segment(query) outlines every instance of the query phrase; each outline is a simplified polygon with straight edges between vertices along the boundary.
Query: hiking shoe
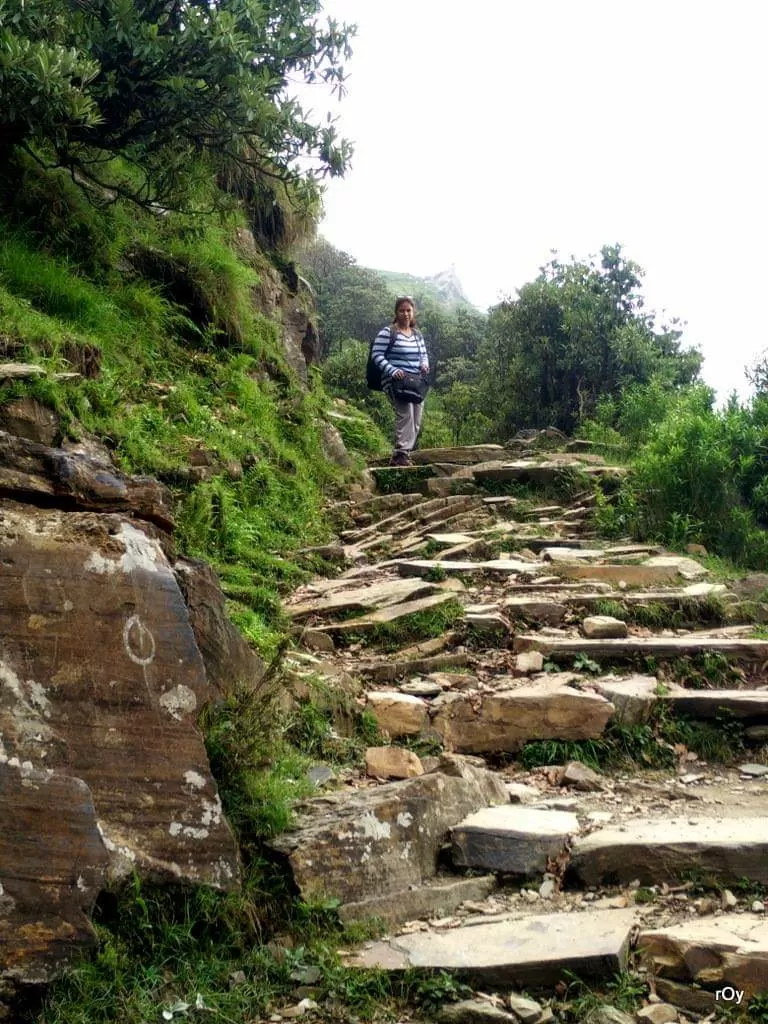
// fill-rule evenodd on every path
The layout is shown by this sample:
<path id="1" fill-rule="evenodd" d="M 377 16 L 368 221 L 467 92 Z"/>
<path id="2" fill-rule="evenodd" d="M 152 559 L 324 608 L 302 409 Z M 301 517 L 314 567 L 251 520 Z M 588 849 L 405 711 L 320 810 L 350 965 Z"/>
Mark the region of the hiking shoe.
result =
<path id="1" fill-rule="evenodd" d="M 390 460 L 389 465 L 395 467 L 406 467 L 411 465 L 410 460 L 407 453 L 403 451 L 396 451 Z"/>

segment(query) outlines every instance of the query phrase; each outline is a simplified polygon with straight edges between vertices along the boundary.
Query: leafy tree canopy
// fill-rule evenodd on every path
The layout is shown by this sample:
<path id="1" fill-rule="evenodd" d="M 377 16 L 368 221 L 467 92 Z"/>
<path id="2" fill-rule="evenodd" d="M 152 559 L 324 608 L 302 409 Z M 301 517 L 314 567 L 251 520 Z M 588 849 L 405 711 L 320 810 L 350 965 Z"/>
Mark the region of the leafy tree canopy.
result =
<path id="1" fill-rule="evenodd" d="M 179 205 L 189 184 L 190 169 L 203 163 L 218 171 L 236 165 L 288 181 L 325 174 L 338 175 L 346 170 L 351 151 L 347 142 L 338 138 L 333 123 L 314 124 L 288 92 L 293 81 L 325 81 L 341 92 L 353 28 L 332 21 L 320 24 L 321 0 L 0 0 L 0 154 L 18 145 L 51 165 L 67 167 L 77 179 L 145 204 Z M 128 178 L 118 176 L 109 162 L 119 156 L 136 168 Z"/>
<path id="2" fill-rule="evenodd" d="M 490 312 L 487 341 L 482 354 L 483 392 L 495 397 L 491 406 L 497 409 L 499 434 L 508 434 L 518 427 L 555 425 L 568 433 L 593 413 L 600 398 L 619 394 L 628 383 L 659 379 L 671 390 L 695 381 L 703 359 L 696 349 L 681 349 L 679 322 L 657 327 L 655 314 L 646 310 L 640 287 L 643 271 L 634 263 L 624 258 L 619 245 L 603 247 L 599 261 L 562 263 L 555 258 L 543 268 L 538 278 L 520 289 L 518 300 L 502 302 Z"/>

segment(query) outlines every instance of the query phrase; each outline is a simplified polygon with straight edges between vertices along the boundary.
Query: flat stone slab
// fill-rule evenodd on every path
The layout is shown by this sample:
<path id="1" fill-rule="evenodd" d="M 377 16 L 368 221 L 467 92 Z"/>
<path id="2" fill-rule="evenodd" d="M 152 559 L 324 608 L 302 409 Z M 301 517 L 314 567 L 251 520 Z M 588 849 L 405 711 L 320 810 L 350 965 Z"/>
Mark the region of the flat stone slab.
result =
<path id="1" fill-rule="evenodd" d="M 345 611 L 363 611 L 411 600 L 430 594 L 436 589 L 432 583 L 401 579 L 390 579 L 376 581 L 366 586 L 343 589 L 334 588 L 320 597 L 291 606 L 284 606 L 285 613 L 294 620 L 313 615 Z"/>
<path id="2" fill-rule="evenodd" d="M 535 649 L 550 657 L 571 656 L 582 652 L 593 658 L 621 658 L 639 654 L 660 657 L 678 657 L 707 651 L 721 653 L 733 659 L 762 661 L 768 658 L 768 641 L 752 639 L 737 639 L 695 636 L 666 637 L 632 637 L 624 639 L 591 640 L 578 637 L 564 639 L 543 637 L 538 635 L 526 634 L 515 636 L 513 650 L 518 653 Z"/>
<path id="3" fill-rule="evenodd" d="M 768 690 L 687 690 L 683 687 L 673 686 L 659 699 L 678 713 L 694 719 L 715 719 L 724 711 L 741 720 L 768 720 Z"/>
<path id="4" fill-rule="evenodd" d="M 481 539 L 466 533 L 455 532 L 457 533 L 430 533 L 426 535 L 426 540 L 449 548 L 458 545 L 462 545 L 475 542 Z"/>
<path id="5" fill-rule="evenodd" d="M 638 948 L 645 960 L 653 965 L 654 973 L 661 977 L 689 983 L 697 983 L 709 991 L 729 985 L 744 992 L 744 1000 L 768 990 L 768 920 L 762 915 L 728 914 L 723 916 L 694 919 L 678 925 L 642 932 L 639 937 Z"/>
<path id="6" fill-rule="evenodd" d="M 579 824 L 576 815 L 554 810 L 535 810 L 518 804 L 486 808 L 471 815 L 452 829 L 453 861 L 456 866 L 527 876 L 545 873 L 548 861 L 562 854 L 571 835 L 579 833 Z"/>
<path id="7" fill-rule="evenodd" d="M 399 604 L 392 604 L 379 609 L 368 616 L 350 619 L 344 622 L 323 624 L 320 628 L 325 632 L 336 633 L 353 633 L 362 630 L 370 630 L 381 624 L 395 621 L 428 609 L 456 600 L 456 592 L 450 591 L 440 588 L 438 592 L 419 599 Z"/>
<path id="8" fill-rule="evenodd" d="M 396 659 L 372 663 L 359 663 L 356 667 L 356 672 L 368 679 L 380 683 L 393 682 L 404 676 L 419 673 L 426 675 L 440 670 L 449 668 L 456 669 L 465 667 L 469 661 L 469 655 L 465 652 L 459 653 L 441 653 L 422 658 L 406 659 Z"/>
<path id="9" fill-rule="evenodd" d="M 508 457 L 508 452 L 503 446 L 495 444 L 482 445 L 447 448 L 419 449 L 411 453 L 411 462 L 415 465 L 425 465 L 435 463 L 470 465 L 497 460 L 502 461 Z"/>
<path id="10" fill-rule="evenodd" d="M 345 924 L 360 920 L 381 919 L 386 925 L 395 925 L 401 922 L 450 914 L 466 901 L 483 901 L 498 887 L 495 875 L 485 875 L 479 877 L 437 880 L 429 881 L 420 886 L 380 896 L 372 896 L 362 901 L 343 904 L 338 911 L 341 922 Z"/>
<path id="11" fill-rule="evenodd" d="M 498 466 L 492 466 L 475 469 L 474 476 L 477 481 L 491 481 L 498 482 L 515 481 L 545 484 L 555 482 L 563 472 L 571 472 L 574 467 L 589 477 L 616 479 L 624 477 L 628 472 L 625 467 L 618 467 L 586 465 L 572 458 L 542 462 L 535 462 L 526 460 L 504 463 Z"/>
<path id="12" fill-rule="evenodd" d="M 676 568 L 670 565 L 659 565 L 651 566 L 643 564 L 619 563 L 591 563 L 583 564 L 576 561 L 548 563 L 548 568 L 566 578 L 604 581 L 614 584 L 624 583 L 628 586 L 637 587 L 648 587 L 679 582 L 680 576 Z"/>
<path id="13" fill-rule="evenodd" d="M 415 576 L 423 577 L 437 569 L 442 569 L 445 573 L 453 575 L 465 575 L 482 572 L 514 575 L 522 573 L 537 573 L 542 569 L 534 562 L 510 559 L 499 558 L 485 561 L 461 560 L 436 560 L 430 559 L 406 560 L 395 562 L 399 574 L 406 577 Z"/>
<path id="14" fill-rule="evenodd" d="M 35 364 L 13 363 L 0 363 L 0 379 L 24 379 L 44 375 L 46 371 L 43 367 Z"/>
<path id="15" fill-rule="evenodd" d="M 606 551 L 602 549 L 582 547 L 568 547 L 560 545 L 557 546 L 545 547 L 540 551 L 540 555 L 543 560 L 557 563 L 562 562 L 585 561 L 598 561 L 606 556 Z"/>
<path id="16" fill-rule="evenodd" d="M 672 555 L 657 555 L 646 560 L 643 564 L 647 566 L 656 567 L 673 567 L 681 577 L 690 580 L 697 580 L 708 574 L 709 570 L 694 559 L 688 557 Z"/>
<path id="17" fill-rule="evenodd" d="M 457 971 L 471 979 L 497 985 L 534 986 L 549 986 L 561 980 L 566 969 L 582 977 L 609 977 L 619 972 L 626 964 L 634 911 L 620 910 L 596 911 L 533 916 L 462 927 L 442 932 L 426 932 L 404 935 L 377 942 L 346 960 L 350 967 L 402 971 L 411 968 Z"/>
<path id="18" fill-rule="evenodd" d="M 671 588 L 637 592 L 611 592 L 611 599 L 628 608 L 650 604 L 660 604 L 672 606 L 704 602 L 711 596 L 720 596 L 728 593 L 728 588 L 722 584 L 699 583 L 690 585 L 684 588 Z M 584 592 L 579 593 L 564 593 L 561 599 L 569 606 L 589 606 L 606 600 L 606 591 Z"/>
<path id="19" fill-rule="evenodd" d="M 664 819 L 645 821 L 627 821 L 621 828 L 605 828 L 574 841 L 569 870 L 582 885 L 627 883 L 634 879 L 650 884 L 680 880 L 685 873 L 692 872 L 716 879 L 723 883 L 734 883 L 743 878 L 763 883 L 768 882 L 768 817 L 716 819 L 691 818 Z"/>
<path id="20" fill-rule="evenodd" d="M 483 753 L 497 751 L 515 752 L 530 740 L 555 738 L 564 740 L 593 738 L 601 735 L 614 713 L 613 705 L 598 693 L 579 689 L 568 684 L 574 673 L 541 676 L 534 680 L 520 684 L 510 676 L 510 689 L 490 694 L 444 694 L 433 702 L 432 726 L 447 748 L 466 753 Z"/>

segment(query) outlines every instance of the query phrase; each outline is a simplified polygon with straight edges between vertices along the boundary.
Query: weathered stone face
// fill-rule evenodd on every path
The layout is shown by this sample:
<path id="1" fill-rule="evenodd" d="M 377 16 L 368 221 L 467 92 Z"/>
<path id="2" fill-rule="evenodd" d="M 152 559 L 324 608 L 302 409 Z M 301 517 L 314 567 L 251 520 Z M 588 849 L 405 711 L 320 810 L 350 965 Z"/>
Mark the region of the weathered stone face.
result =
<path id="1" fill-rule="evenodd" d="M 226 692 L 237 682 L 252 686 L 262 678 L 265 668 L 263 662 L 249 646 L 241 634 L 226 616 L 224 597 L 215 574 L 208 564 L 198 560 L 182 559 L 175 562 L 174 571 L 185 600 L 196 642 L 204 660 L 208 681 L 219 690 Z"/>
<path id="2" fill-rule="evenodd" d="M 54 922 L 27 944 L 27 958 L 19 972 L 0 943 L 0 969 L 34 979 L 46 963 L 57 959 L 64 937 L 73 949 L 89 933 L 84 917 L 104 880 L 136 870 L 145 877 L 205 883 L 226 888 L 237 882 L 238 862 L 234 840 L 224 817 L 196 720 L 202 704 L 212 696 L 180 590 L 157 541 L 120 516 L 33 509 L 0 501 L 0 804 L 4 833 L 0 841 L 0 881 L 14 903 L 14 929 L 35 931 L 41 920 Z M 29 872 L 38 848 L 51 852 L 49 867 Z M 31 802 L 26 812 L 19 811 L 14 793 L 24 772 L 22 795 Z"/>
<path id="3" fill-rule="evenodd" d="M 614 711 L 613 705 L 597 693 L 579 690 L 569 685 L 567 673 L 543 677 L 495 694 L 469 695 L 446 694 L 435 700 L 432 726 L 447 748 L 464 753 L 481 753 L 493 751 L 517 751 L 528 741 L 554 737 L 566 739 L 584 739 L 601 735 Z"/>
<path id="4" fill-rule="evenodd" d="M 473 811 L 492 803 L 505 803 L 508 798 L 502 781 L 491 772 L 471 766 L 460 759 L 444 759 L 445 770 L 457 773 L 449 776 L 442 770 L 370 789 L 335 794 L 308 802 L 294 830 L 272 841 L 271 846 L 288 856 L 294 879 L 304 899 L 335 897 L 346 903 L 360 903 L 365 900 L 405 891 L 436 875 L 437 854 L 448 835 L 448 830 Z"/>
<path id="5" fill-rule="evenodd" d="M 113 466 L 106 452 L 98 445 L 86 443 L 55 448 L 0 431 L 0 490 L 22 501 L 32 499 L 41 504 L 56 504 L 82 510 L 118 511 L 136 515 L 165 529 L 173 527 L 170 492 L 155 480 L 147 477 L 127 477 Z"/>
<path id="6" fill-rule="evenodd" d="M 28 982 L 46 982 L 71 957 L 72 948 L 96 942 L 88 917 L 106 874 L 108 853 L 101 837 L 89 788 L 83 781 L 48 770 L 38 770 L 4 754 L 0 743 L 0 971 L 6 976 Z"/>
<path id="7" fill-rule="evenodd" d="M 644 959 L 653 966 L 654 972 L 664 977 L 688 983 L 697 982 L 707 989 L 716 989 L 724 985 L 730 985 L 744 992 L 746 998 L 765 992 L 768 985 L 768 924 L 761 916 L 729 914 L 719 918 L 688 921 L 678 925 L 644 932 L 640 934 L 638 945 Z"/>

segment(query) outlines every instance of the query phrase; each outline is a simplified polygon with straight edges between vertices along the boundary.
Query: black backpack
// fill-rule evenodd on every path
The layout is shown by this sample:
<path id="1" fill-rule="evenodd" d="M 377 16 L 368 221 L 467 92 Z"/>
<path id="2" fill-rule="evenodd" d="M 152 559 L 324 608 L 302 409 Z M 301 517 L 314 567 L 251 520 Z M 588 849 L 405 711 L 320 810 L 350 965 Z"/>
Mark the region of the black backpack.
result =
<path id="1" fill-rule="evenodd" d="M 382 391 L 382 369 L 373 361 L 372 354 L 376 339 L 370 343 L 366 369 L 366 378 L 368 389 L 375 391 Z M 394 327 L 390 325 L 390 339 L 384 354 L 384 358 L 387 358 L 396 339 L 396 331 Z"/>
<path id="2" fill-rule="evenodd" d="M 366 368 L 366 378 L 368 389 L 375 391 L 382 391 L 382 371 L 378 365 L 373 361 L 372 354 L 376 339 L 374 339 L 369 348 L 368 358 Z M 395 325 L 389 326 L 390 339 L 384 354 L 385 361 L 386 360 L 396 339 L 397 331 Z M 422 339 L 422 335 L 415 329 L 415 334 L 418 339 Z"/>

